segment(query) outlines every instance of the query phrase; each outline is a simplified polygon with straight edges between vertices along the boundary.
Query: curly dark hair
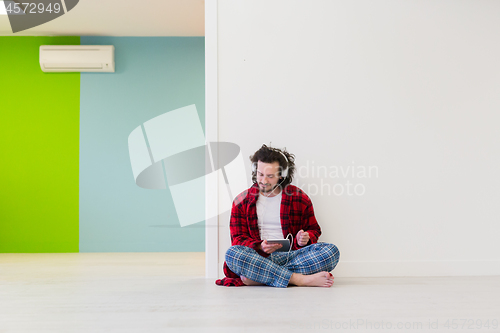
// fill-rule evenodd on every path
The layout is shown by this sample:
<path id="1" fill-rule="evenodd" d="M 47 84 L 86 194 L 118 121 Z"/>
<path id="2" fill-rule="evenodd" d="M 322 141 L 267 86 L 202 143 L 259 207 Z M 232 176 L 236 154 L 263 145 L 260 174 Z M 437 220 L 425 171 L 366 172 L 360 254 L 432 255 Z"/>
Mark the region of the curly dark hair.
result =
<path id="1" fill-rule="evenodd" d="M 296 170 L 294 160 L 295 162 L 295 155 L 291 154 L 286 151 L 286 148 L 282 150 L 280 149 L 271 147 L 263 144 L 261 148 L 254 153 L 250 158 L 252 165 L 257 163 L 259 161 L 266 163 L 272 163 L 278 161 L 280 168 L 280 172 L 288 167 L 287 177 L 279 182 L 281 187 L 284 188 L 292 182 L 295 171 Z M 252 168 L 252 179 L 253 183 L 257 183 L 257 180 L 255 168 Z M 285 159 L 283 155 L 285 155 L 288 160 L 288 164 Z"/>

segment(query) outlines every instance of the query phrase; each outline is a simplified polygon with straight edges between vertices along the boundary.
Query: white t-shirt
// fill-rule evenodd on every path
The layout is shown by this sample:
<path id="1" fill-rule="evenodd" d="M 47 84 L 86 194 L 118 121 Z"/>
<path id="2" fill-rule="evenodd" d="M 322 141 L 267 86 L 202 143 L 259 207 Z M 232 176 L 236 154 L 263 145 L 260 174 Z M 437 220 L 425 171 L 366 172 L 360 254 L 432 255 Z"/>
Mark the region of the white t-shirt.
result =
<path id="1" fill-rule="evenodd" d="M 260 193 L 256 204 L 258 220 L 258 225 L 260 233 L 261 240 L 276 239 L 284 239 L 281 224 L 280 215 L 280 211 L 282 196 L 282 191 L 277 195 L 272 197 L 268 197 Z"/>

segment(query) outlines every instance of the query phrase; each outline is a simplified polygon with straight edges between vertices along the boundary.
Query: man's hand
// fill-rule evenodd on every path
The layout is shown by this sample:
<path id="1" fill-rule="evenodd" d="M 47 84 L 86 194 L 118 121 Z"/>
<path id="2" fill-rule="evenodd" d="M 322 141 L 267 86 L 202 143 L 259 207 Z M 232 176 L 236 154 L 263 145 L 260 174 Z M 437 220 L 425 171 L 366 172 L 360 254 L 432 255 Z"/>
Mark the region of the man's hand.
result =
<path id="1" fill-rule="evenodd" d="M 278 243 L 268 243 L 267 240 L 264 240 L 260 245 L 262 251 L 263 251 L 266 253 L 270 254 L 274 252 L 278 249 L 282 247 L 282 245 Z"/>
<path id="2" fill-rule="evenodd" d="M 297 234 L 296 236 L 297 242 L 299 246 L 306 246 L 310 239 L 309 234 L 309 233 L 302 230 L 300 230 Z"/>

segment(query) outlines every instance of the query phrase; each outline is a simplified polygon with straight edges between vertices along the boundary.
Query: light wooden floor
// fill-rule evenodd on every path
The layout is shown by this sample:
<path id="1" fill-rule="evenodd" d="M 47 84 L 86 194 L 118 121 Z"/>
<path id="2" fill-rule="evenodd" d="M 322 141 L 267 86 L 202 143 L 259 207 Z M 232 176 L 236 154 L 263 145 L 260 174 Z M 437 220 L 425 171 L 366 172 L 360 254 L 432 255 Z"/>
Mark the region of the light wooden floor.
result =
<path id="1" fill-rule="evenodd" d="M 0 333 L 15 332 L 79 332 L 275 332 L 327 332 L 340 331 L 363 332 L 500 332 L 500 277 L 364 278 L 338 278 L 331 289 L 290 287 L 286 289 L 266 287 L 248 287 L 230 288 L 216 286 L 213 280 L 204 278 L 204 253 L 109 253 L 103 254 L 79 253 L 75 254 L 0 254 Z"/>

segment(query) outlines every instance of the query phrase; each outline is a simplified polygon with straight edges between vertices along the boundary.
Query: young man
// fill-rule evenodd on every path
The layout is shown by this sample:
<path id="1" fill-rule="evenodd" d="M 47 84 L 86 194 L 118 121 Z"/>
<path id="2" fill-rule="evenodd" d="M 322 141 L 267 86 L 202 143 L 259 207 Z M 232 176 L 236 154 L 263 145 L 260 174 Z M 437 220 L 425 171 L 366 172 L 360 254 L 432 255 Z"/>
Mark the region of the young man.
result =
<path id="1" fill-rule="evenodd" d="M 232 245 L 226 253 L 224 268 L 226 278 L 215 281 L 219 285 L 233 286 L 252 285 L 266 285 L 285 288 L 289 285 L 327 287 L 331 287 L 334 281 L 333 275 L 329 272 L 335 268 L 339 259 L 339 251 L 335 245 L 326 243 L 317 243 L 321 230 L 315 218 L 311 200 L 301 189 L 291 184 L 295 170 L 294 156 L 284 151 L 264 145 L 251 157 L 253 186 L 237 196 L 233 203 L 230 222 L 230 228 Z M 276 252 L 282 245 L 266 241 L 270 239 L 293 238 L 290 252 Z"/>

